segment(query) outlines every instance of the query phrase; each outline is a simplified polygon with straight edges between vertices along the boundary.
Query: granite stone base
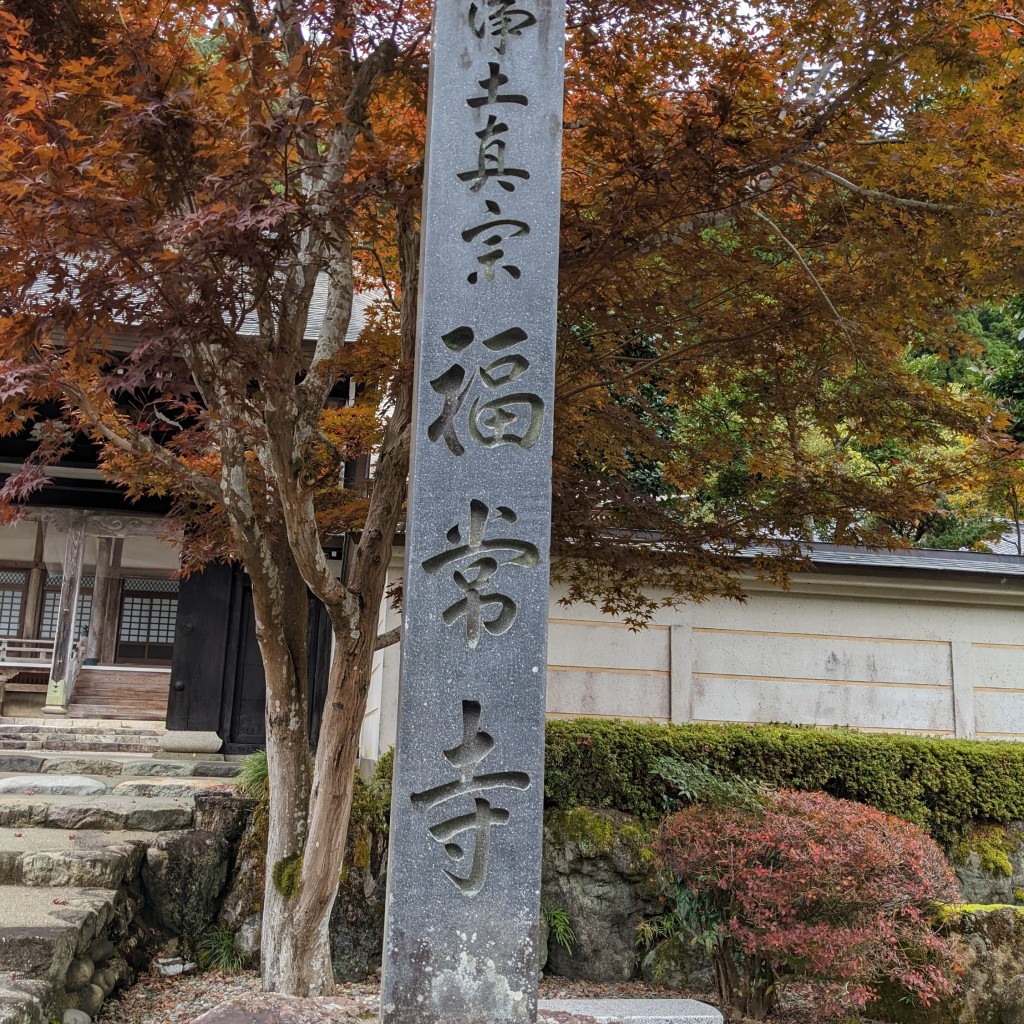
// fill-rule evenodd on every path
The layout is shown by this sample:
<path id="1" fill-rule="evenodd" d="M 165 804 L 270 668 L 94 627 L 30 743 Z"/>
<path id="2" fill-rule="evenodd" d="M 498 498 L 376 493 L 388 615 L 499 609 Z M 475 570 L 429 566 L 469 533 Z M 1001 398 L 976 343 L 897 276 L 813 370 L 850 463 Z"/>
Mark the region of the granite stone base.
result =
<path id="1" fill-rule="evenodd" d="M 377 1001 L 375 996 L 304 999 L 268 994 L 254 994 L 233 1000 L 202 1015 L 192 1024 L 370 1024 L 377 1019 Z M 608 999 L 604 1000 L 560 999 L 539 1001 L 538 1024 L 723 1024 L 722 1013 L 706 1004 L 686 999 Z"/>
<path id="2" fill-rule="evenodd" d="M 558 999 L 538 1001 L 538 1024 L 722 1024 L 724 1016 L 716 1009 L 698 1001 L 686 999 Z"/>
<path id="3" fill-rule="evenodd" d="M 183 756 L 202 759 L 216 754 L 220 751 L 223 741 L 217 733 L 212 731 L 169 730 L 162 735 L 160 744 L 165 756 Z"/>

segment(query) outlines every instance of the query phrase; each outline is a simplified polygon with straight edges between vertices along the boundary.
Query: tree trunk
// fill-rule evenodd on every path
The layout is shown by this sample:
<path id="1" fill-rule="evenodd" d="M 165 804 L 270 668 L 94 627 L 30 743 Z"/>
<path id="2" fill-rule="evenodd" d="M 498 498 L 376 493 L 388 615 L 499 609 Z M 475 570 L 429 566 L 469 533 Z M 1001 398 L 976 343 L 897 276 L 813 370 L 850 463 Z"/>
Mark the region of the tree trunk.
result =
<path id="1" fill-rule="evenodd" d="M 263 989 L 295 993 L 318 982 L 325 967 L 312 950 L 296 946 L 294 930 L 290 928 L 290 906 L 296 894 L 308 828 L 308 817 L 312 767 L 308 735 L 308 594 L 285 543 L 265 555 L 258 565 L 247 564 L 252 583 L 257 636 L 266 677 L 266 746 L 269 780 L 269 820 L 261 949 Z"/>
<path id="2" fill-rule="evenodd" d="M 329 921 L 338 889 L 350 817 L 360 735 L 375 650 L 378 620 L 396 531 L 406 497 L 412 412 L 412 370 L 415 350 L 416 290 L 419 239 L 415 219 L 415 205 L 411 200 L 397 210 L 399 257 L 406 289 L 401 310 L 402 368 L 394 393 L 393 406 L 379 451 L 366 518 L 350 567 L 343 602 L 331 601 L 327 593 L 320 594 L 332 617 L 334 645 L 313 778 L 301 823 L 301 839 L 279 833 L 290 824 L 287 809 L 274 813 L 274 793 L 282 789 L 281 800 L 296 792 L 295 780 L 279 782 L 271 793 L 271 845 L 267 860 L 267 894 L 262 945 L 263 989 L 301 997 L 328 995 L 334 990 L 329 939 Z M 309 536 L 292 521 L 293 544 L 299 543 L 300 561 L 311 554 L 301 545 Z M 272 779 L 276 770 L 271 756 L 271 698 L 268 673 L 268 761 Z M 301 580 L 298 570 L 293 573 L 295 547 L 288 549 L 289 576 Z M 311 571 L 307 583 L 317 593 L 317 573 Z M 277 868 L 278 882 L 287 874 L 286 885 L 275 885 L 275 865 L 288 864 Z M 276 756 L 294 757 L 290 747 Z M 300 732 L 305 737 L 305 711 Z M 290 730 L 282 728 L 282 742 Z"/>

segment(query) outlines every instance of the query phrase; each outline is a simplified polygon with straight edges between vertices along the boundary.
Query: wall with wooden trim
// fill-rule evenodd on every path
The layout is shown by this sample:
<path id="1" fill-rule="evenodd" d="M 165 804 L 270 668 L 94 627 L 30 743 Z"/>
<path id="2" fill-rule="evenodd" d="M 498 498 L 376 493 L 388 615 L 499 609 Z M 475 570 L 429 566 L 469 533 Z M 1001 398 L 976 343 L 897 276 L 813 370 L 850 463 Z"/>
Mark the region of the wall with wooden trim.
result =
<path id="1" fill-rule="evenodd" d="M 557 587 L 551 593 L 547 713 L 552 717 L 618 717 L 657 722 L 783 722 L 964 738 L 1024 739 L 1024 578 L 981 580 L 955 575 L 915 580 L 896 574 L 851 575 L 806 573 L 795 578 L 787 592 L 750 579 L 746 603 L 721 600 L 663 609 L 647 629 L 638 632 L 586 605 L 562 606 Z M 363 738 L 363 756 L 373 758 L 393 744 L 399 652 L 397 646 L 379 654 Z M 395 613 L 382 615 L 382 627 L 395 625 Z"/>

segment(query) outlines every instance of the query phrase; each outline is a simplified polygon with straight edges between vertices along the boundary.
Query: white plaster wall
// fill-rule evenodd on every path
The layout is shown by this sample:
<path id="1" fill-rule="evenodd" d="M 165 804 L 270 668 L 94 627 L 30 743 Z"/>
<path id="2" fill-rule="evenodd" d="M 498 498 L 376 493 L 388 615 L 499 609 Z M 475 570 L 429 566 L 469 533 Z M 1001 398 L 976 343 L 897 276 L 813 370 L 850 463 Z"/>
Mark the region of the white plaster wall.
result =
<path id="1" fill-rule="evenodd" d="M 124 538 L 121 566 L 125 570 L 143 570 L 149 573 L 169 575 L 179 568 L 178 547 L 173 543 L 154 536 L 139 536 Z M 14 562 L 31 563 L 34 551 L 36 522 L 24 520 L 12 525 L 0 527 L 0 562 Z M 43 549 L 43 558 L 49 572 L 59 574 L 62 570 L 68 534 L 52 524 L 47 524 Z M 87 574 L 91 574 L 96 564 L 98 537 L 88 534 L 85 539 L 83 563 Z"/>
<path id="2" fill-rule="evenodd" d="M 179 564 L 179 553 L 176 545 L 158 537 L 138 536 L 125 538 L 122 552 L 121 565 L 123 569 L 137 569 L 170 574 L 177 571 Z"/>
<path id="3" fill-rule="evenodd" d="M 848 726 L 871 731 L 1024 739 L 1024 581 L 988 584 L 949 579 L 910 582 L 900 577 L 809 574 L 795 579 L 789 593 L 750 580 L 747 603 L 721 600 L 660 610 L 649 628 L 636 632 L 587 606 L 560 606 L 561 591 L 551 590 L 547 711 L 551 717 L 620 717 L 646 721 L 773 722 Z M 374 757 L 394 744 L 399 652 L 396 646 L 379 655 L 373 698 L 373 726 L 363 730 L 363 756 Z M 383 629 L 396 623 L 391 612 Z"/>
<path id="4" fill-rule="evenodd" d="M 33 558 L 36 526 L 34 522 L 22 521 L 14 524 L 0 527 L 0 562 L 31 562 Z"/>

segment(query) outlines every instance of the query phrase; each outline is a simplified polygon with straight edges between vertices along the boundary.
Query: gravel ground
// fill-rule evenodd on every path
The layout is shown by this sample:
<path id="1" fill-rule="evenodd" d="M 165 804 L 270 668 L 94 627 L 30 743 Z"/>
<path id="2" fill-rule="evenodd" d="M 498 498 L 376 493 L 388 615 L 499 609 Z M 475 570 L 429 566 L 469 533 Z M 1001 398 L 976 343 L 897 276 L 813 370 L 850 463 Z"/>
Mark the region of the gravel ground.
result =
<path id="1" fill-rule="evenodd" d="M 251 971 L 234 974 L 211 972 L 167 978 L 151 971 L 140 976 L 137 983 L 106 1002 L 95 1024 L 190 1024 L 196 1017 L 230 999 L 259 992 L 259 974 Z M 690 994 L 671 991 L 641 982 L 602 984 L 550 977 L 541 980 L 540 998 L 671 998 Z M 772 1017 L 773 1024 L 859 1024 L 856 1017 L 828 1018 L 817 1015 L 805 999 L 795 995 L 786 1009 Z M 376 1014 L 379 985 L 373 980 L 366 983 L 339 985 L 339 993 L 366 1008 L 367 1014 Z M 692 996 L 711 1001 L 707 993 Z"/>

